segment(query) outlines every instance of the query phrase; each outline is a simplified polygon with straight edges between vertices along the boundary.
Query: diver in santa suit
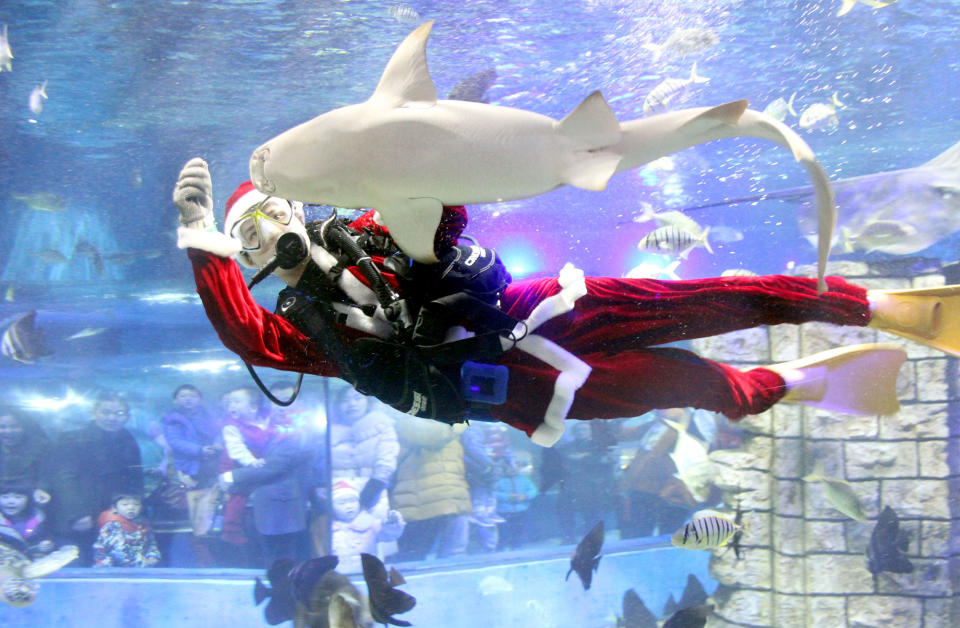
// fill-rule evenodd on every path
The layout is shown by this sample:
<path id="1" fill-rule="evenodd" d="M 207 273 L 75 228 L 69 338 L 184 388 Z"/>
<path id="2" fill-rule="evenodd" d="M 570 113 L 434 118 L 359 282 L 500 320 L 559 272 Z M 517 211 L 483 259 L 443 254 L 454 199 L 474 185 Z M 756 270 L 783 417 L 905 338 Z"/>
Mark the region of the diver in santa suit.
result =
<path id="1" fill-rule="evenodd" d="M 417 264 L 396 247 L 373 209 L 351 222 L 335 218 L 306 224 L 301 204 L 262 194 L 246 181 L 227 201 L 222 232 L 215 229 L 211 179 L 205 161 L 194 158 L 183 167 L 173 195 L 180 212 L 179 247 L 188 249 L 200 298 L 224 345 L 250 364 L 344 379 L 360 390 L 412 415 L 453 423 L 471 419 L 499 420 L 524 431 L 537 443 L 549 447 L 561 437 L 565 418 L 590 419 L 637 416 L 655 408 L 692 407 L 719 412 L 734 420 L 765 411 L 778 402 L 798 402 L 850 413 L 884 414 L 896 411 L 895 380 L 906 353 L 897 345 L 873 344 L 842 347 L 790 362 L 743 370 L 677 348 L 660 345 L 764 325 L 820 321 L 839 325 L 872 326 L 960 355 L 960 285 L 927 290 L 869 291 L 835 276 L 827 279 L 828 291 L 818 295 L 815 279 L 783 276 L 732 277 L 674 281 L 589 277 L 567 264 L 556 277 L 513 282 L 492 249 L 457 244 L 467 218 L 463 207 L 446 207 L 434 240 L 439 264 Z M 245 283 L 236 261 L 286 282 L 273 314 L 256 303 Z"/>

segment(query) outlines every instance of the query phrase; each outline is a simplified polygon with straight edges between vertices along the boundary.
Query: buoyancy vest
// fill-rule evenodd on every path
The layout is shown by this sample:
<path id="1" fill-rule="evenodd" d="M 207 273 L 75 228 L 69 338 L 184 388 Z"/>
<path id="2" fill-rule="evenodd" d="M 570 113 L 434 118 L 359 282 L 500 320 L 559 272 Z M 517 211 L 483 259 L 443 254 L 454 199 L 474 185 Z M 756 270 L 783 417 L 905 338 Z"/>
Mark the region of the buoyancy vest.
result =
<path id="1" fill-rule="evenodd" d="M 311 260 L 297 286 L 281 291 L 276 312 L 289 320 L 337 363 L 343 377 L 358 390 L 410 415 L 452 423 L 489 418 L 486 408 L 496 395 L 471 395 L 476 386 L 463 387 L 465 367 L 474 379 L 478 371 L 497 380 L 497 386 L 505 395 L 506 369 L 500 366 L 485 370 L 507 350 L 500 338 L 511 335 L 519 322 L 498 310 L 499 296 L 512 279 L 494 250 L 475 245 L 451 247 L 440 255 L 440 263 L 427 265 L 410 261 L 387 236 L 353 231 L 343 222 L 332 227 L 344 230 L 373 262 L 362 273 L 368 285 L 382 280 L 399 300 L 397 311 L 403 314 L 392 321 L 393 333 L 386 338 L 368 337 L 349 340 L 336 328 L 348 321 L 343 306 L 360 308 L 366 316 L 374 316 L 376 306 L 358 304 L 340 287 L 339 274 L 353 271 L 357 255 L 328 248 L 322 238 L 320 222 L 306 226 L 312 241 L 337 257 L 337 264 L 326 272 Z M 469 326 L 475 335 L 447 342 L 450 329 L 459 325 Z M 381 277 L 369 277 L 372 266 Z"/>

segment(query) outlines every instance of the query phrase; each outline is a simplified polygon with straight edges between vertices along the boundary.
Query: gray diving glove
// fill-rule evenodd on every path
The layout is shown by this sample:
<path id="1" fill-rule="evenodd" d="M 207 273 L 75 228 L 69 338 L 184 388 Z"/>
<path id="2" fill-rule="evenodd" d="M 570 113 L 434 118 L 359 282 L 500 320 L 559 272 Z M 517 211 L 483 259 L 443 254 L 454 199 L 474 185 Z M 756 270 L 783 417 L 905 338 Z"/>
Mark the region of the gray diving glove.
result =
<path id="1" fill-rule="evenodd" d="M 187 228 L 204 230 L 215 226 L 213 211 L 212 182 L 207 163 L 202 158 L 193 158 L 184 165 L 180 172 L 178 180 L 173 193 L 173 199 L 180 212 L 180 224 Z"/>

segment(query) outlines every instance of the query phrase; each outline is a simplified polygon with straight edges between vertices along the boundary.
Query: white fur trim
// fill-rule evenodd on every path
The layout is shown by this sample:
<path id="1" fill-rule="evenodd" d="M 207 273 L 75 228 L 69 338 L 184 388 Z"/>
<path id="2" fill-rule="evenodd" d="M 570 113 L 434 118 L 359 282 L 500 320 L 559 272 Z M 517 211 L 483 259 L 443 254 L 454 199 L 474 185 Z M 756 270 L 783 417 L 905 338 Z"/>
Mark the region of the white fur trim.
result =
<path id="1" fill-rule="evenodd" d="M 181 226 L 177 231 L 177 246 L 182 249 L 193 248 L 205 251 L 221 257 L 228 258 L 238 254 L 241 250 L 241 245 L 239 241 L 224 234 L 216 231 L 208 231 L 189 228 Z"/>
<path id="2" fill-rule="evenodd" d="M 246 193 L 238 199 L 233 204 L 224 219 L 223 234 L 230 234 L 231 230 L 236 222 L 236 219 L 244 213 L 255 204 L 269 197 L 254 188 Z"/>
<path id="3" fill-rule="evenodd" d="M 525 321 L 518 324 L 514 330 L 513 336 L 523 338 L 514 346 L 541 360 L 560 372 L 555 382 L 553 394 L 541 423 L 531 435 L 532 442 L 545 447 L 553 446 L 561 437 L 565 428 L 565 421 L 576 392 L 585 382 L 592 370 L 584 361 L 545 337 L 531 333 L 548 320 L 571 311 L 579 298 L 587 293 L 583 272 L 568 263 L 560 271 L 558 281 L 561 287 L 560 292 L 545 299 L 538 304 Z M 511 346 L 511 341 L 502 337 L 501 342 L 506 350 Z"/>

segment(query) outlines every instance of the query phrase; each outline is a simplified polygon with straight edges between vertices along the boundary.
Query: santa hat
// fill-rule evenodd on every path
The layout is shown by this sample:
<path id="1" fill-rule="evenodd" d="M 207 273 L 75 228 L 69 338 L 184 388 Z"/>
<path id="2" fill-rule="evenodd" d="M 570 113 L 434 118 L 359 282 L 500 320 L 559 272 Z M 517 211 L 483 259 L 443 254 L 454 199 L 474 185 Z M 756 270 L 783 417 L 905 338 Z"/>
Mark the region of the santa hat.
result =
<path id="1" fill-rule="evenodd" d="M 359 498 L 359 492 L 357 488 L 350 483 L 344 480 L 340 480 L 332 485 L 332 492 L 334 499 L 339 495 L 343 495 L 348 493 L 352 493 Z"/>
<path id="2" fill-rule="evenodd" d="M 223 233 L 229 235 L 239 217 L 243 215 L 247 210 L 256 204 L 269 197 L 256 189 L 251 181 L 246 181 L 238 186 L 238 187 L 229 198 L 226 203 L 223 224 Z"/>
<path id="3" fill-rule="evenodd" d="M 250 181 L 244 181 L 229 198 L 226 204 L 223 225 L 223 232 L 207 231 L 182 227 L 178 228 L 178 248 L 194 248 L 206 251 L 222 257 L 230 257 L 239 253 L 242 247 L 239 241 L 231 236 L 231 231 L 237 220 L 246 210 L 268 197 L 256 189 Z"/>

